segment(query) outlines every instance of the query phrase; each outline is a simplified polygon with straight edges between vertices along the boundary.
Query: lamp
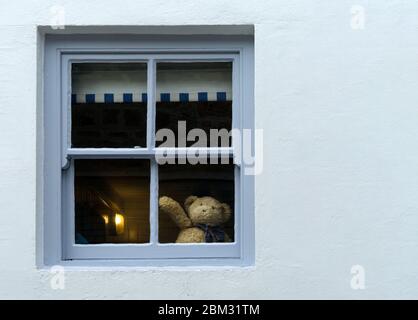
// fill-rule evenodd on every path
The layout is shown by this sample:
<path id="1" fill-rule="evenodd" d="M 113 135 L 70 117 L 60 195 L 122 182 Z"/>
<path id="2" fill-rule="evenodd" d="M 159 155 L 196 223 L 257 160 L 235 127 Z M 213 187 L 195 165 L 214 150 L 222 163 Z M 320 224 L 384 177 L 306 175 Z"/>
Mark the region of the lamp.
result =
<path id="1" fill-rule="evenodd" d="M 105 223 L 105 225 L 110 227 L 113 232 L 112 231 L 110 232 L 114 234 L 112 235 L 118 235 L 124 233 L 125 225 L 125 219 L 123 215 L 119 213 L 115 213 L 113 216 L 112 214 L 110 218 L 108 214 L 103 214 L 102 217 Z"/>
<path id="2" fill-rule="evenodd" d="M 122 214 L 118 213 L 116 213 L 114 217 L 114 221 L 116 228 L 116 234 L 122 234 L 124 231 L 124 225 L 125 227 L 124 220 L 124 216 Z"/>

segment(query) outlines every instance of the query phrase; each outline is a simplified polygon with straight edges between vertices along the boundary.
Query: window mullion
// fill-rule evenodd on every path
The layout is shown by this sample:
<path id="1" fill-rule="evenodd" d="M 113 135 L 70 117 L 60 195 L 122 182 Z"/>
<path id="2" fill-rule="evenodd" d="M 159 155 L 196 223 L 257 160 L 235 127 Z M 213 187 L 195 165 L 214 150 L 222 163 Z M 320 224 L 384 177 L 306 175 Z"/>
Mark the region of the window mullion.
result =
<path id="1" fill-rule="evenodd" d="M 155 159 L 151 159 L 151 163 L 150 164 L 151 168 L 150 181 L 150 243 L 155 246 L 158 242 L 158 165 Z"/>
<path id="2" fill-rule="evenodd" d="M 149 151 L 155 148 L 155 132 L 156 104 L 155 100 L 156 94 L 156 63 L 154 59 L 148 60 L 147 75 L 147 147 Z M 151 159 L 150 176 L 150 243 L 155 246 L 158 242 L 158 166 L 154 157 Z"/>
<path id="3" fill-rule="evenodd" d="M 156 81 L 156 63 L 154 59 L 148 60 L 147 75 L 147 148 L 152 150 L 155 146 L 155 103 Z"/>

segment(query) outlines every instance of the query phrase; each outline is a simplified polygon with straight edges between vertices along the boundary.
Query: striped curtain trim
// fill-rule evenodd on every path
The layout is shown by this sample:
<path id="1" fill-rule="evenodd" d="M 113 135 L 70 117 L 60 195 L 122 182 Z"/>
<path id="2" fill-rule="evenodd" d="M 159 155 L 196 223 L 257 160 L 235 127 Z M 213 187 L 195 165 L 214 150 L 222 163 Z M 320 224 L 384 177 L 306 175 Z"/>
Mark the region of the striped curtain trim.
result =
<path id="1" fill-rule="evenodd" d="M 122 94 L 108 93 L 99 94 L 93 93 L 89 93 L 85 94 L 72 94 L 71 98 L 73 103 L 136 103 L 140 102 L 145 103 L 147 102 L 147 93 L 120 93 Z M 184 92 L 174 93 L 161 93 L 157 95 L 157 102 L 199 102 L 216 101 L 220 102 L 225 101 L 231 101 L 232 97 L 230 92 L 206 92 L 188 93 Z"/>

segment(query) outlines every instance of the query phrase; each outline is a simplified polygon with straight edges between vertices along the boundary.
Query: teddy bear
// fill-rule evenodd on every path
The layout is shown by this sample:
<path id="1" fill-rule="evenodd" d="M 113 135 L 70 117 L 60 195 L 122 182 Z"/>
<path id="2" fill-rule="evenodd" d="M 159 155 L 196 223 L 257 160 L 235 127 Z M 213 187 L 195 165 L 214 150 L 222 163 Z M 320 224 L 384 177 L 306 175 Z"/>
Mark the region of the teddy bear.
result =
<path id="1" fill-rule="evenodd" d="M 221 226 L 231 218 L 232 211 L 229 205 L 221 202 L 212 197 L 208 196 L 199 197 L 195 196 L 191 196 L 187 197 L 184 203 L 184 208 L 175 200 L 166 196 L 159 198 L 159 206 L 160 210 L 169 216 L 176 224 L 180 229 L 176 243 L 193 243 L 216 242 L 231 242 L 230 238 L 224 231 Z"/>

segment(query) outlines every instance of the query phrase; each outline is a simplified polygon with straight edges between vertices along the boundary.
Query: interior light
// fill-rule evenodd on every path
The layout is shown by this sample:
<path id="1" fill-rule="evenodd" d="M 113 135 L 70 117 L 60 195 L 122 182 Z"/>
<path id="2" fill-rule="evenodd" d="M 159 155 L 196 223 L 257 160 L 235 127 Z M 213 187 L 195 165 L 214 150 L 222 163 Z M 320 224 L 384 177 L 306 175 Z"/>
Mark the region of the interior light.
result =
<path id="1" fill-rule="evenodd" d="M 103 218 L 106 225 L 109 223 L 109 216 L 107 215 L 102 215 Z"/>
<path id="2" fill-rule="evenodd" d="M 114 220 L 116 228 L 116 233 L 119 234 L 123 233 L 124 231 L 124 216 L 122 214 L 116 213 L 115 216 Z"/>

